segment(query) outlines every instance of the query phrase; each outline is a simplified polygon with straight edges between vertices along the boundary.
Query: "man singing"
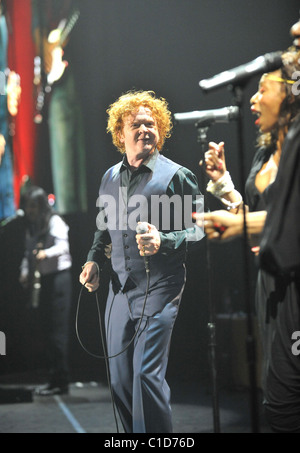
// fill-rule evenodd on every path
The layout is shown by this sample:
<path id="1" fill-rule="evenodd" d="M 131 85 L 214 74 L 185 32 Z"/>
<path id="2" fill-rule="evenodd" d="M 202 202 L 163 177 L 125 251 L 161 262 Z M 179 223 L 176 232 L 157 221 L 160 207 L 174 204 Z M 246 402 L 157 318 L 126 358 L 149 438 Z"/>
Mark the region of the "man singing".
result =
<path id="1" fill-rule="evenodd" d="M 170 137 L 172 127 L 171 116 L 166 99 L 156 97 L 153 91 L 136 91 L 124 94 L 108 108 L 108 130 L 112 135 L 113 143 L 124 156 L 122 161 L 108 170 L 102 179 L 99 199 L 100 209 L 94 241 L 80 277 L 80 282 L 91 292 L 98 290 L 101 270 L 107 258 L 107 249 L 111 246 L 112 277 L 107 302 L 105 320 L 111 382 L 115 401 L 126 433 L 172 433 L 172 424 L 170 401 L 170 390 L 165 378 L 168 361 L 171 336 L 185 285 L 186 275 L 185 261 L 188 250 L 197 245 L 204 235 L 202 229 L 190 222 L 192 211 L 200 211 L 204 205 L 195 176 L 187 169 L 164 157 L 160 153 L 166 138 Z M 153 209 L 152 204 L 159 199 L 170 202 L 168 208 Z M 136 227 L 139 221 L 145 222 L 147 232 L 136 233 Z M 146 261 L 150 271 L 148 275 L 145 268 Z"/>

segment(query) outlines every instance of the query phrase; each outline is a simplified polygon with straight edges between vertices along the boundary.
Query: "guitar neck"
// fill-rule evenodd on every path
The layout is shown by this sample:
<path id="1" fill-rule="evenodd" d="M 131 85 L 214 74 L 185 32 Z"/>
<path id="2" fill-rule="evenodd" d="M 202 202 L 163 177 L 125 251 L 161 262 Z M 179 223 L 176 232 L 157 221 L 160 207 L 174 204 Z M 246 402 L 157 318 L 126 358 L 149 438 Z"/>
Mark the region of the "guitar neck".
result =
<path id="1" fill-rule="evenodd" d="M 76 10 L 68 21 L 61 33 L 60 40 L 60 45 L 62 45 L 65 41 L 71 32 L 79 18 L 80 14 L 80 10 Z"/>

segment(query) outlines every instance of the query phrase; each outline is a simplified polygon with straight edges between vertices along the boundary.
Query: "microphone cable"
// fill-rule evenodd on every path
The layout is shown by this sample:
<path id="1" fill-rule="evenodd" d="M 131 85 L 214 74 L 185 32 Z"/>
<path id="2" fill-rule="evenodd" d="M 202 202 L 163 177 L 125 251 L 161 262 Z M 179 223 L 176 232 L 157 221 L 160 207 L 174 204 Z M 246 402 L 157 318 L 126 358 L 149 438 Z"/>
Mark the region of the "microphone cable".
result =
<path id="1" fill-rule="evenodd" d="M 101 311 L 100 304 L 97 291 L 95 294 L 96 304 L 98 317 L 103 355 L 98 355 L 93 353 L 86 348 L 83 343 L 80 336 L 79 331 L 78 325 L 80 305 L 81 305 L 83 289 L 86 287 L 83 285 L 79 293 L 77 304 L 75 324 L 76 336 L 78 340 L 80 345 L 86 353 L 97 359 L 104 359 L 108 384 L 113 408 L 113 413 L 117 431 L 119 434 L 119 429 L 118 422 L 116 414 L 116 408 L 115 401 L 111 384 L 110 373 L 109 368 L 109 364 L 108 360 L 116 357 L 124 353 L 130 346 L 133 343 L 139 332 L 144 315 L 146 304 L 148 297 L 150 282 L 150 271 L 149 267 L 146 267 L 147 282 L 146 287 L 145 296 L 141 316 L 140 316 L 137 328 L 134 334 L 126 346 L 119 352 L 113 355 L 109 356 L 106 351 L 103 329 L 102 322 L 102 316 Z M 115 295 L 111 305 L 109 316 L 108 324 L 109 326 L 110 314 L 114 303 Z"/>
<path id="2" fill-rule="evenodd" d="M 119 435 L 119 427 L 116 413 L 115 402 L 111 384 L 109 368 L 108 357 L 106 352 L 105 354 L 105 346 L 103 330 L 102 325 L 100 304 L 97 292 L 95 294 L 97 311 L 100 330 L 101 343 L 104 354 L 102 357 L 93 353 L 86 348 L 81 340 L 78 327 L 79 311 L 82 297 L 82 293 L 85 285 L 81 289 L 79 295 L 77 305 L 75 325 L 76 335 L 80 345 L 86 353 L 87 353 L 91 356 L 97 359 L 105 359 L 105 366 L 108 385 L 112 403 L 113 413 L 114 418 L 117 432 Z"/>

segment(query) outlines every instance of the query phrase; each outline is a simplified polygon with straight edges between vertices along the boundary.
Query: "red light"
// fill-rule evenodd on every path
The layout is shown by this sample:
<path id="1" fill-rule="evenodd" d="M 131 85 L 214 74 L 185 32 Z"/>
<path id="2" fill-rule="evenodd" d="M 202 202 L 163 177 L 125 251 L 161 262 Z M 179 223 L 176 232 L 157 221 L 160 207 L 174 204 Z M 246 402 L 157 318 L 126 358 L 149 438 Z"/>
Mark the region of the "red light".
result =
<path id="1" fill-rule="evenodd" d="M 48 202 L 50 206 L 54 206 L 55 202 L 56 199 L 54 194 L 49 194 L 48 197 Z"/>

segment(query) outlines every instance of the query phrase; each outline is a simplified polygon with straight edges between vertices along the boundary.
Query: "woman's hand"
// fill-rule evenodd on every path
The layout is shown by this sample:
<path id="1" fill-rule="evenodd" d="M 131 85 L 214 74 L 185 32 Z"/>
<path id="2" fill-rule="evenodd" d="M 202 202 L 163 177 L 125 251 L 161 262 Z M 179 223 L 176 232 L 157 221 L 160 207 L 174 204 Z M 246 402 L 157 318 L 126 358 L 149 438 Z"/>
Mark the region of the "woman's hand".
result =
<path id="1" fill-rule="evenodd" d="M 219 145 L 213 142 L 209 142 L 209 150 L 205 154 L 205 166 L 206 172 L 210 179 L 214 182 L 218 180 L 225 174 L 226 170 L 226 166 L 224 150 L 224 142 L 220 142 Z"/>
<path id="2" fill-rule="evenodd" d="M 209 213 L 201 214 L 193 214 L 193 217 L 196 221 L 197 225 L 203 228 L 204 227 L 205 232 L 209 240 L 225 240 L 232 239 L 239 236 L 243 233 L 243 215 L 239 214 L 233 214 L 224 210 L 220 210 Z"/>

